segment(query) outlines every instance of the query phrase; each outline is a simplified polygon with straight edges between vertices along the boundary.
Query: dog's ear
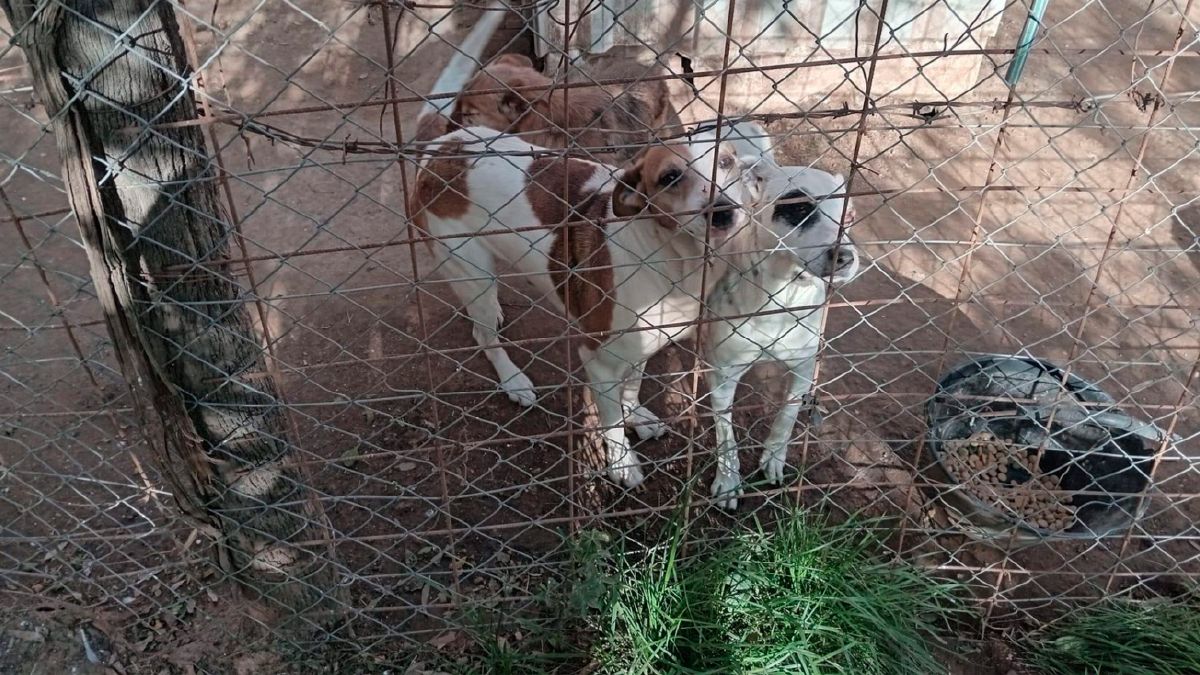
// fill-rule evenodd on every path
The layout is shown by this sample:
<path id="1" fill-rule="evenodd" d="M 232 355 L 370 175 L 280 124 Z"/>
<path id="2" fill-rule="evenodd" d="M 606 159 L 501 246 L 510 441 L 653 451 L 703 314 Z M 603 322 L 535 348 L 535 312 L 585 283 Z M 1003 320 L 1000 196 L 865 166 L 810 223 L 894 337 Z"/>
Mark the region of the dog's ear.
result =
<path id="1" fill-rule="evenodd" d="M 520 92 L 508 91 L 500 96 L 499 105 L 499 110 L 504 117 L 514 122 L 520 118 L 529 109 L 529 103 Z"/>
<path id="2" fill-rule="evenodd" d="M 749 191 L 753 202 L 758 203 L 762 197 L 766 183 L 778 169 L 772 158 L 755 154 L 745 154 L 736 158 L 741 168 L 742 181 Z"/>
<path id="3" fill-rule="evenodd" d="M 533 69 L 534 65 L 531 59 L 524 55 L 513 53 L 507 53 L 496 56 L 488 65 L 506 65 L 516 67 L 521 67 Z"/>
<path id="4" fill-rule="evenodd" d="M 842 225 L 851 225 L 857 220 L 857 216 L 855 208 L 851 199 L 847 197 L 845 200 L 845 205 Z"/>
<path id="5" fill-rule="evenodd" d="M 647 199 L 642 189 L 642 171 L 643 163 L 640 157 L 635 159 L 631 165 L 624 169 L 618 179 L 612 195 L 612 208 L 614 215 L 623 218 L 633 217 L 640 213 L 647 205 Z"/>
<path id="6" fill-rule="evenodd" d="M 738 123 L 735 127 L 735 135 L 740 137 L 743 142 L 753 146 L 761 157 L 775 164 L 775 159 L 770 137 L 764 128 L 756 122 L 752 121 Z"/>

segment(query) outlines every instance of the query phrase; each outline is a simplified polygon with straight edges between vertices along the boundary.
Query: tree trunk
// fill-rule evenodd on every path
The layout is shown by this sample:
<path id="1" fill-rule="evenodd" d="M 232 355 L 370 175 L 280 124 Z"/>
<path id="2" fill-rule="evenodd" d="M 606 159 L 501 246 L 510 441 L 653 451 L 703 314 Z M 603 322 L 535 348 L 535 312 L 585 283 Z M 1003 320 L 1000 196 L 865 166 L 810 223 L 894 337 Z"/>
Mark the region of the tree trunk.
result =
<path id="1" fill-rule="evenodd" d="M 51 120 L 63 166 L 63 177 L 87 250 L 92 276 L 122 368 L 135 393 L 144 392 L 162 420 L 166 441 L 153 452 L 183 511 L 218 533 L 223 566 L 254 591 L 308 626 L 329 624 L 336 615 L 337 570 L 324 547 L 300 544 L 325 538 L 325 528 L 298 467 L 274 381 L 263 378 L 264 357 L 249 320 L 245 293 L 228 268 L 230 226 L 218 204 L 213 162 L 198 127 L 151 128 L 196 117 L 189 70 L 172 6 L 157 0 L 0 0 L 32 69 L 35 89 Z"/>

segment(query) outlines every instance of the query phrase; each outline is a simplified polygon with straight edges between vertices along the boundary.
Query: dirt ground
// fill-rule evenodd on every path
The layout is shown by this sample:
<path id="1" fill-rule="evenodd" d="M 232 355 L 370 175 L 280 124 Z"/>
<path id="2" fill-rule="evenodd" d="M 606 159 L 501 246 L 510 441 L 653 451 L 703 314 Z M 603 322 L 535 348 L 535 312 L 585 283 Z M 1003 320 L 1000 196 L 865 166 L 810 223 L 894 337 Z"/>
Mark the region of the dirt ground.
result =
<path id="1" fill-rule="evenodd" d="M 858 134 L 858 115 L 772 123 L 782 161 L 853 174 L 858 215 L 851 234 L 871 262 L 864 275 L 832 300 L 818 382 L 827 422 L 816 432 L 799 431 L 790 461 L 802 473 L 788 489 L 749 494 L 736 518 L 705 507 L 694 514 L 702 526 L 721 530 L 774 504 L 797 500 L 840 516 L 857 512 L 892 518 L 903 554 L 969 581 L 986 608 L 988 629 L 1021 628 L 1119 588 L 1193 583 L 1200 569 L 1197 383 L 1191 377 L 1200 352 L 1200 275 L 1197 125 L 1200 70 L 1185 56 L 1162 88 L 1163 59 L 1125 55 L 1171 49 L 1180 17 L 1093 2 L 1084 8 L 1051 7 L 1049 50 L 1033 55 L 1019 90 L 1024 101 L 1100 101 L 1099 106 L 998 108 L 1008 93 L 988 62 L 972 89 L 944 96 L 983 105 L 938 108 L 932 121 L 913 114 L 912 100 L 886 93 L 921 71 L 899 59 L 876 79 L 867 130 Z M 296 148 L 215 124 L 211 140 L 221 151 L 245 248 L 244 283 L 256 293 L 304 461 L 331 523 L 350 587 L 357 638 L 367 654 L 423 643 L 453 649 L 446 618 L 472 603 L 514 612 L 528 607 L 563 557 L 571 523 L 602 523 L 649 541 L 692 483 L 703 495 L 712 476 L 708 420 L 687 415 L 695 359 L 687 343 L 654 358 L 644 400 L 673 424 L 667 439 L 637 445 L 649 471 L 646 489 L 626 494 L 591 473 L 577 436 L 581 399 L 565 322 L 541 310 L 519 285 L 502 293 L 512 354 L 539 387 L 538 406 L 520 411 L 496 390 L 457 305 L 409 236 L 403 212 L 403 164 L 391 158 Z M 0 672 L 19 645 L 86 667 L 79 626 L 92 626 L 113 644 L 113 663 L 185 670 L 209 659 L 241 672 L 283 667 L 266 663 L 273 637 L 209 561 L 211 542 L 178 518 L 150 460 L 91 291 L 86 261 L 57 176 L 57 157 L 17 51 L 0 58 L 0 185 L 11 213 L 0 212 L 0 566 L 5 639 Z M 928 459 L 913 448 L 924 430 L 923 405 L 941 372 L 974 353 L 1021 352 L 1072 366 L 1138 416 L 1170 428 L 1187 440 L 1161 455 L 1146 515 L 1128 536 L 1017 548 L 973 542 L 958 532 L 913 480 Z M 210 104 L 249 113 L 337 103 L 340 111 L 285 115 L 267 121 L 298 135 L 337 141 L 395 139 L 391 116 L 382 106 L 353 106 L 384 94 L 386 54 L 380 8 L 354 2 L 189 2 L 181 21 L 194 31 Z M 473 22 L 472 12 L 406 10 L 397 23 L 395 79 L 401 96 L 426 93 L 455 44 Z M 749 376 L 739 401 L 739 432 L 763 439 L 776 392 L 766 371 Z M 860 109 L 863 71 L 850 71 L 836 91 L 796 95 L 799 107 Z M 492 48 L 528 49 L 528 38 L 509 33 Z M 1020 22 L 1007 20 L 996 43 L 1013 44 Z M 680 107 L 695 118 L 703 107 L 678 90 Z M 399 118 L 409 133 L 418 105 L 403 104 Z M 716 83 L 698 80 L 705 101 L 712 104 Z M 1008 657 L 995 656 L 993 672 L 1008 672 Z M 748 471 L 758 456 L 748 448 L 742 460 Z M 1167 103 L 1152 116 L 1155 92 Z"/>

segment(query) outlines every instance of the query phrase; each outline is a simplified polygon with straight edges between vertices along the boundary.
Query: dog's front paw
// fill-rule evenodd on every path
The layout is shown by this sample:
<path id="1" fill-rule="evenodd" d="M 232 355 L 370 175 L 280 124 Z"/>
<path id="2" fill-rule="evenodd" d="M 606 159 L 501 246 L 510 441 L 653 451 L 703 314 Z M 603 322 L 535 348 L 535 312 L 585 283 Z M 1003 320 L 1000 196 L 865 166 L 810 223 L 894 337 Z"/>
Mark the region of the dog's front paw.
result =
<path id="1" fill-rule="evenodd" d="M 533 406 L 537 400 L 532 381 L 523 372 L 517 372 L 500 383 L 501 388 L 507 395 L 511 401 L 525 407 Z"/>
<path id="2" fill-rule="evenodd" d="M 731 511 L 736 510 L 738 503 L 738 499 L 743 493 L 740 476 L 736 474 L 729 474 L 718 471 L 710 489 L 711 496 L 717 499 L 716 503 L 719 508 Z"/>
<path id="3" fill-rule="evenodd" d="M 667 432 L 667 426 L 652 412 L 643 406 L 638 406 L 630 412 L 629 419 L 639 439 L 643 441 L 660 438 Z"/>
<path id="4" fill-rule="evenodd" d="M 825 409 L 820 405 L 819 401 L 815 395 L 810 395 L 805 402 L 808 414 L 808 423 L 811 428 L 819 428 L 824 423 L 825 415 Z"/>
<path id="5" fill-rule="evenodd" d="M 626 451 L 621 459 L 610 462 L 607 471 L 608 477 L 615 482 L 629 489 L 635 489 L 642 485 L 644 478 L 640 464 L 640 459 L 637 454 L 632 451 Z"/>
<path id="6" fill-rule="evenodd" d="M 787 445 L 785 444 L 777 448 L 773 448 L 769 447 L 764 450 L 760 459 L 760 463 L 759 467 L 767 480 L 773 484 L 778 485 L 782 484 L 786 465 Z"/>

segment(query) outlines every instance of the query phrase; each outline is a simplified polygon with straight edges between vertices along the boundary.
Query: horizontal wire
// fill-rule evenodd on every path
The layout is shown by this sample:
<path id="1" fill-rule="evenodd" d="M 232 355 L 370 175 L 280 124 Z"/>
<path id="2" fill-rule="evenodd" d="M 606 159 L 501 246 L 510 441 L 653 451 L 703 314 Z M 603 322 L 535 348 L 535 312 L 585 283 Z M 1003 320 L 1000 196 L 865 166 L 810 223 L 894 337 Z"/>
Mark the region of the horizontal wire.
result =
<path id="1" fill-rule="evenodd" d="M 530 93 L 668 81 L 675 80 L 681 81 L 770 72 L 778 70 L 797 70 L 838 65 L 856 65 L 871 61 L 885 61 L 909 59 L 1002 55 L 1012 55 L 1016 50 L 1009 48 L 927 50 L 901 53 L 884 53 L 789 62 L 680 73 L 647 74 L 620 78 L 603 78 L 577 82 L 559 82 L 546 85 L 531 85 L 473 90 L 473 94 L 482 95 L 513 93 Z M 152 129 L 165 129 L 244 121 L 281 116 L 327 112 L 345 113 L 347 109 L 353 110 L 406 103 L 421 103 L 455 98 L 458 93 L 436 93 L 432 94 L 359 100 L 268 110 L 255 113 L 230 112 L 206 118 L 148 125 Z M 1148 54 L 1153 57 L 1175 58 L 1194 55 L 1186 49 L 1164 53 L 1160 50 Z M 1083 55 L 1108 53 L 1117 54 L 1116 50 L 1079 50 L 1068 53 Z"/>

